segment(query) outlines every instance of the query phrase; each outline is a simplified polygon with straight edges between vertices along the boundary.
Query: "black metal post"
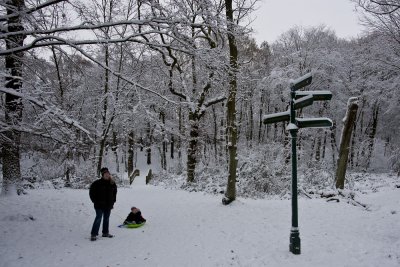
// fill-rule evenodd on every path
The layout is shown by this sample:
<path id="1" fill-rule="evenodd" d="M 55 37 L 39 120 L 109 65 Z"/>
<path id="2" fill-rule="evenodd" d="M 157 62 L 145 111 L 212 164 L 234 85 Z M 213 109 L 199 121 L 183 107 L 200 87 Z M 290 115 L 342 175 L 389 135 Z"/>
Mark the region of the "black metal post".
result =
<path id="1" fill-rule="evenodd" d="M 300 240 L 298 224 L 298 200 L 297 177 L 297 155 L 296 148 L 297 144 L 296 143 L 298 128 L 294 127 L 296 122 L 295 118 L 296 114 L 294 107 L 295 94 L 295 90 L 292 86 L 291 89 L 290 114 L 290 125 L 291 123 L 290 131 L 292 142 L 292 202 L 291 200 L 292 208 L 292 225 L 290 235 L 290 241 L 289 250 L 294 254 L 300 254 L 301 250 L 300 249 Z"/>

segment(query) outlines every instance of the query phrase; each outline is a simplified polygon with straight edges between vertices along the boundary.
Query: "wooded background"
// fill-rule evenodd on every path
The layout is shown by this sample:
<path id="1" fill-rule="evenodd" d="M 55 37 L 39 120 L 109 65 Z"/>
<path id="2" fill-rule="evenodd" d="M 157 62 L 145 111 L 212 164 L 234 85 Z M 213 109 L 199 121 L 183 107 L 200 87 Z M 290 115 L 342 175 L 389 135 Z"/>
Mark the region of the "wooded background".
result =
<path id="1" fill-rule="evenodd" d="M 300 129 L 298 142 L 299 164 L 311 184 L 333 184 L 343 120 L 349 98 L 357 96 L 359 106 L 349 146 L 348 168 L 353 171 L 379 172 L 400 171 L 399 123 L 400 119 L 400 5 L 395 1 L 353 1 L 363 18 L 363 22 L 368 33 L 361 37 L 348 40 L 338 38 L 333 31 L 323 26 L 308 28 L 294 27 L 281 35 L 276 42 L 258 45 L 252 36 L 250 19 L 256 1 L 173 0 L 165 2 L 149 0 L 100 0 L 74 1 L 2 0 L 0 4 L 0 60 L 0 74 L 4 82 L 0 89 L 0 118 L 1 164 L 3 172 L 3 194 L 15 189 L 20 192 L 28 181 L 62 178 L 67 186 L 88 183 L 105 163 L 105 158 L 114 160 L 110 168 L 117 174 L 134 172 L 137 151 L 146 150 L 149 163 L 159 162 L 165 172 L 156 179 L 169 179 L 170 175 L 184 176 L 188 184 L 214 184 L 215 190 L 228 184 L 226 198 L 235 199 L 235 183 L 239 182 L 240 194 L 278 194 L 286 188 L 290 167 L 290 138 L 283 123 L 265 126 L 262 122 L 262 115 L 288 110 L 290 81 L 312 70 L 313 82 L 305 90 L 330 90 L 333 94 L 332 101 L 318 102 L 298 112 L 303 117 L 329 117 L 335 125 L 328 129 Z"/>

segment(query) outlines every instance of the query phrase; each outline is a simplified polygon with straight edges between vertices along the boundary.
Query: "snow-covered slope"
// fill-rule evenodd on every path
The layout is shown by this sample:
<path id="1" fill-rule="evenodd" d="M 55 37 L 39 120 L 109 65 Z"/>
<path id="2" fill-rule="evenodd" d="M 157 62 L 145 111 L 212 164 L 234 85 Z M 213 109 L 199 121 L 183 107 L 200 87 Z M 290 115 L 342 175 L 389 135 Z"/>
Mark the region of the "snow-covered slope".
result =
<path id="1" fill-rule="evenodd" d="M 358 196 L 358 200 L 369 205 L 370 211 L 344 203 L 327 202 L 323 199 L 299 199 L 299 220 L 302 255 L 294 255 L 289 252 L 290 212 L 290 200 L 261 200 L 239 199 L 229 206 L 222 206 L 221 197 L 184 191 L 163 189 L 152 186 L 135 185 L 130 188 L 119 189 L 117 202 L 111 214 L 110 226 L 115 238 L 101 238 L 93 243 L 88 239 L 94 216 L 94 210 L 88 196 L 88 190 L 59 190 L 45 189 L 29 191 L 27 196 L 0 198 L 0 267 L 32 266 L 36 267 L 73 266 L 96 267 L 105 266 L 268 266 L 400 266 L 400 189 L 393 187 L 382 188 L 377 192 Z M 124 219 L 133 205 L 141 208 L 143 215 L 148 221 L 146 225 L 137 229 L 122 229 L 117 227 Z"/>

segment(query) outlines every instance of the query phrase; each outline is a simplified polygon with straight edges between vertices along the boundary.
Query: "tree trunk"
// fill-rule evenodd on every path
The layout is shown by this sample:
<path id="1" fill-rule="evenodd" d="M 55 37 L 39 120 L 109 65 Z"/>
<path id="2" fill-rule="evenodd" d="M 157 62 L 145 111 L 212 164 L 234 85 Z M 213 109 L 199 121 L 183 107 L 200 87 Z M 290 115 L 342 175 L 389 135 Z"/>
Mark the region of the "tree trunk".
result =
<path id="1" fill-rule="evenodd" d="M 106 138 L 102 137 L 101 141 L 100 139 L 100 144 L 98 156 L 97 169 L 97 174 L 100 174 L 100 171 L 102 167 L 103 156 L 106 143 Z"/>
<path id="2" fill-rule="evenodd" d="M 119 164 L 118 149 L 118 145 L 117 134 L 115 130 L 113 130 L 113 141 L 112 150 L 114 153 L 116 161 L 116 171 L 118 174 L 120 170 L 119 169 Z"/>
<path id="3" fill-rule="evenodd" d="M 357 123 L 354 123 L 353 130 L 352 139 L 350 149 L 350 166 L 353 168 L 355 165 L 355 159 L 356 161 L 355 152 L 356 145 L 355 147 L 356 137 L 357 127 Z"/>
<path id="4" fill-rule="evenodd" d="M 290 143 L 290 138 L 288 132 L 290 131 L 285 131 L 283 134 L 283 138 L 284 138 L 283 142 L 284 144 L 284 148 L 283 152 L 285 157 L 285 165 L 288 166 L 289 162 L 290 164 L 291 154 Z M 276 122 L 275 124 L 277 124 Z"/>
<path id="5" fill-rule="evenodd" d="M 60 68 L 56 53 L 54 47 L 55 46 L 51 46 L 52 53 L 54 61 L 54 62 L 56 69 L 57 78 L 59 87 L 60 95 L 60 103 L 63 108 L 64 89 L 62 83 L 61 75 L 60 70 Z"/>
<path id="6" fill-rule="evenodd" d="M 233 16 L 234 11 L 232 5 L 233 0 L 225 0 L 228 36 L 230 62 L 229 79 L 229 91 L 227 103 L 227 134 L 228 142 L 229 164 L 228 170 L 229 172 L 226 192 L 223 200 L 223 204 L 228 204 L 236 199 L 236 176 L 238 160 L 237 159 L 237 138 L 236 111 L 237 78 L 237 74 L 238 64 L 237 66 L 238 52 L 234 32 L 235 32 L 234 25 L 235 27 Z"/>
<path id="7" fill-rule="evenodd" d="M 107 125 L 107 116 L 108 106 L 107 97 L 109 89 L 109 73 L 108 69 L 109 65 L 109 49 L 107 44 L 105 47 L 105 66 L 107 67 L 105 70 L 104 94 L 102 117 L 103 133 L 101 137 L 100 143 L 100 147 L 98 156 L 97 173 L 99 174 L 102 167 L 103 156 L 107 138 L 109 130 L 109 125 Z"/>
<path id="8" fill-rule="evenodd" d="M 182 155 L 182 136 L 184 135 L 183 126 L 182 127 L 183 121 L 183 117 L 182 110 L 181 106 L 179 106 L 178 111 L 178 121 L 179 119 L 178 125 L 179 123 L 178 128 L 179 128 L 178 131 L 179 131 L 177 147 L 178 149 L 178 154 L 179 162 L 181 161 Z"/>
<path id="9" fill-rule="evenodd" d="M 337 150 L 336 137 L 336 124 L 337 123 L 333 122 L 333 125 L 331 129 L 331 133 L 330 137 L 332 154 L 332 163 L 335 164 L 336 162 L 335 154 Z"/>
<path id="10" fill-rule="evenodd" d="M 175 140 L 174 135 L 171 135 L 171 139 L 170 150 L 170 158 L 173 159 L 174 159 L 174 152 Z"/>
<path id="11" fill-rule="evenodd" d="M 312 139 L 311 143 L 312 141 L 310 152 L 311 153 L 310 156 L 310 163 L 312 163 L 314 158 L 315 145 L 316 141 L 315 139 Z"/>
<path id="12" fill-rule="evenodd" d="M 259 112 L 258 117 L 259 115 L 258 128 L 258 142 L 260 145 L 261 141 L 261 137 L 263 122 L 262 124 L 263 111 L 264 99 L 264 95 L 263 91 L 261 91 L 260 100 L 259 108 Z"/>
<path id="13" fill-rule="evenodd" d="M 131 176 L 134 170 L 134 133 L 135 132 L 131 131 L 128 136 L 128 158 L 127 163 L 128 177 L 132 177 Z"/>
<path id="14" fill-rule="evenodd" d="M 239 137 L 242 131 L 243 125 L 243 110 L 244 100 L 242 100 L 240 105 L 240 109 L 238 123 L 237 132 L 237 134 Z"/>
<path id="15" fill-rule="evenodd" d="M 227 154 L 226 137 L 227 137 L 226 132 L 226 123 L 224 120 L 225 116 L 221 116 L 220 124 L 219 139 L 220 148 L 219 151 L 219 159 L 222 159 L 227 158 Z M 222 107 L 224 110 L 224 103 L 222 103 Z M 220 163 L 219 161 L 218 163 Z"/>
<path id="16" fill-rule="evenodd" d="M 321 157 L 321 144 L 322 146 L 321 138 L 319 134 L 320 131 L 317 132 L 318 136 L 316 140 L 316 146 L 315 155 L 315 159 L 318 163 L 320 161 Z"/>
<path id="17" fill-rule="evenodd" d="M 363 141 L 365 133 L 364 124 L 364 116 L 365 104 L 365 100 L 363 100 L 362 109 L 361 107 L 360 117 L 358 141 L 358 150 L 356 156 L 356 158 L 354 162 L 354 166 L 358 167 L 362 161 L 362 160 L 364 156 Z M 355 147 L 356 149 L 356 145 L 355 143 Z"/>
<path id="18" fill-rule="evenodd" d="M 20 150 L 20 145 L 21 133 L 16 130 L 9 130 L 4 133 L 5 139 L 2 145 L 3 183 L 1 195 L 10 195 L 16 193 L 20 194 L 22 192 L 21 181 Z M 6 77 L 6 82 L 5 87 L 20 92 L 22 87 L 22 71 L 23 51 L 5 56 L 6 71 L 10 75 Z M 23 105 L 20 98 L 10 94 L 6 94 L 5 99 L 5 122 L 11 128 L 18 127 L 22 119 L 22 115 Z M 6 38 L 6 49 L 11 49 L 23 46 L 23 43 L 26 36 L 22 34 L 17 34 Z M 8 32 L 22 32 L 24 29 L 21 18 L 20 16 L 14 16 L 9 18 L 7 28 Z M 18 13 L 25 8 L 25 4 L 23 0 L 6 1 L 7 15 Z"/>
<path id="19" fill-rule="evenodd" d="M 147 164 L 147 165 L 151 165 L 151 147 L 147 147 L 146 150 Z"/>
<path id="20" fill-rule="evenodd" d="M 349 146 L 352 134 L 353 126 L 355 122 L 357 116 L 358 104 L 358 98 L 350 98 L 348 102 L 348 109 L 345 117 L 344 124 L 342 132 L 340 144 L 339 153 L 335 178 L 336 182 L 336 188 L 344 189 L 344 186 L 345 177 L 347 166 L 349 150 Z"/>
<path id="21" fill-rule="evenodd" d="M 183 169 L 182 154 L 182 136 L 185 136 L 185 133 L 183 125 L 183 114 L 181 106 L 179 106 L 178 109 L 178 131 L 179 131 L 177 143 L 178 156 L 178 160 L 177 173 L 180 174 L 181 174 Z"/>
<path id="22" fill-rule="evenodd" d="M 214 125 L 213 142 L 215 157 L 216 160 L 218 160 L 218 129 L 218 125 L 216 111 L 214 106 L 212 106 L 213 118 Z"/>
<path id="23" fill-rule="evenodd" d="M 151 165 L 151 154 L 152 138 L 152 134 L 151 125 L 152 124 L 148 123 L 146 143 L 146 148 L 147 164 L 150 165 Z"/>
<path id="24" fill-rule="evenodd" d="M 375 140 L 375 136 L 377 131 L 378 118 L 379 112 L 380 107 L 378 103 L 375 103 L 372 116 L 370 130 L 369 128 L 368 141 L 367 160 L 366 165 L 366 169 L 368 169 L 370 165 L 371 159 L 373 153 Z"/>
<path id="25" fill-rule="evenodd" d="M 251 101 L 249 103 L 250 106 L 249 107 L 250 111 L 249 109 L 249 130 L 248 139 L 250 143 L 250 147 L 252 147 L 253 138 L 254 122 L 253 105 Z"/>
<path id="26" fill-rule="evenodd" d="M 165 114 L 162 110 L 162 112 L 160 112 L 160 116 L 162 125 L 162 139 L 163 137 L 162 143 L 161 160 L 161 165 L 162 169 L 166 170 L 167 166 L 167 145 L 165 131 Z"/>
<path id="27" fill-rule="evenodd" d="M 197 160 L 196 162 L 197 146 L 198 142 L 199 130 L 198 120 L 196 116 L 193 112 L 189 112 L 189 119 L 190 131 L 189 142 L 187 152 L 187 182 L 189 183 L 194 182 L 195 178 L 195 171 Z"/>
<path id="28" fill-rule="evenodd" d="M 322 158 L 324 161 L 326 152 L 327 136 L 327 132 L 325 131 L 324 131 L 324 139 L 322 149 Z"/>

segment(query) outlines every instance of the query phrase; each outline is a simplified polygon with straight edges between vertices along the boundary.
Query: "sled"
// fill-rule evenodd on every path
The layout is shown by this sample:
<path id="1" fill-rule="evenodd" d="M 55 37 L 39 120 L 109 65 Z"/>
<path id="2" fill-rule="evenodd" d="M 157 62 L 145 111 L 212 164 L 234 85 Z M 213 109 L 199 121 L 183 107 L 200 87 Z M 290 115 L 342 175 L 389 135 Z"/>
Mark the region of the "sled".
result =
<path id="1" fill-rule="evenodd" d="M 143 223 L 137 224 L 122 224 L 117 227 L 121 228 L 138 228 L 144 225 L 145 223 L 144 221 Z"/>

